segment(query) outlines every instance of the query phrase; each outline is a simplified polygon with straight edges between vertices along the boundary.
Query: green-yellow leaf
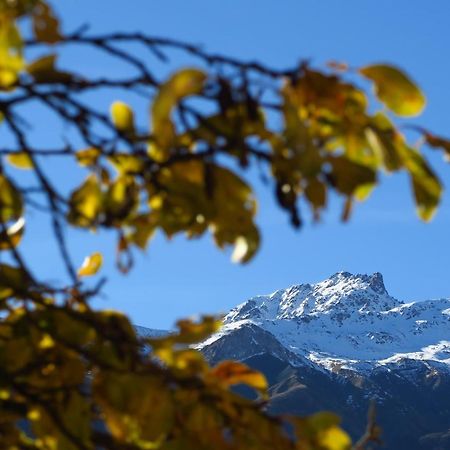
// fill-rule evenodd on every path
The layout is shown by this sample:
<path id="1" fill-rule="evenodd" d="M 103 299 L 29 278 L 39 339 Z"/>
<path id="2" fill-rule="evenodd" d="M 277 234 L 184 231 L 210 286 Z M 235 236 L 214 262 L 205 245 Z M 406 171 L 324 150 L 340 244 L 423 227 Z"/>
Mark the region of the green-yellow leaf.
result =
<path id="1" fill-rule="evenodd" d="M 420 152 L 413 148 L 404 145 L 399 147 L 403 160 L 404 165 L 410 175 L 414 194 L 417 208 L 417 212 L 420 218 L 425 221 L 430 221 L 433 217 L 441 200 L 443 188 L 439 179 Z"/>
<path id="2" fill-rule="evenodd" d="M 22 216 L 23 210 L 23 201 L 22 196 L 13 183 L 4 175 L 0 175 L 0 221 L 5 223 L 11 220 L 18 220 Z"/>
<path id="3" fill-rule="evenodd" d="M 134 123 L 134 113 L 130 106 L 125 103 L 120 101 L 116 101 L 111 105 L 111 109 L 110 111 L 112 120 L 114 125 L 119 131 L 124 132 L 133 132 L 135 128 Z"/>
<path id="4" fill-rule="evenodd" d="M 163 161 L 167 158 L 168 150 L 175 144 L 176 138 L 176 132 L 175 127 L 171 120 L 171 113 L 176 104 L 185 97 L 198 94 L 202 92 L 207 77 L 205 73 L 197 69 L 184 69 L 171 76 L 161 87 L 155 98 L 152 108 L 152 125 L 153 139 L 149 146 L 149 153 L 151 157 L 158 161 Z"/>
<path id="5" fill-rule="evenodd" d="M 374 82 L 376 95 L 388 108 L 398 115 L 406 117 L 415 116 L 422 112 L 426 103 L 426 99 L 424 95 L 414 82 L 403 72 L 397 68 L 389 65 L 378 64 L 364 67 L 360 69 L 360 74 Z"/>
<path id="6" fill-rule="evenodd" d="M 0 90 L 4 89 L 8 90 L 17 80 L 19 72 L 24 68 L 25 63 L 23 57 L 23 44 L 20 32 L 12 20 L 5 16 L 6 17 L 0 17 Z"/>
<path id="7" fill-rule="evenodd" d="M 201 93 L 203 89 L 206 78 L 206 74 L 204 72 L 197 69 L 184 69 L 171 76 L 169 80 L 162 85 L 153 103 L 152 112 L 154 123 L 167 119 L 175 105 L 184 97 Z"/>
<path id="8" fill-rule="evenodd" d="M 103 261 L 103 257 L 101 253 L 96 252 L 91 255 L 85 258 L 83 263 L 78 272 L 78 277 L 85 277 L 92 276 L 98 273 L 102 265 Z"/>
<path id="9" fill-rule="evenodd" d="M 68 219 L 71 224 L 83 227 L 89 227 L 94 226 L 102 207 L 102 194 L 98 180 L 96 176 L 92 174 L 85 181 L 81 186 L 72 193 L 69 201 L 70 209 L 68 213 Z"/>
<path id="10" fill-rule="evenodd" d="M 25 152 L 16 152 L 18 153 L 14 153 L 7 155 L 6 159 L 13 167 L 26 170 L 34 168 L 32 160 L 29 155 Z"/>
<path id="11" fill-rule="evenodd" d="M 346 450 L 350 449 L 351 445 L 351 439 L 347 433 L 337 426 L 332 426 L 321 432 L 318 439 L 321 446 L 321 448 L 328 450 Z"/>

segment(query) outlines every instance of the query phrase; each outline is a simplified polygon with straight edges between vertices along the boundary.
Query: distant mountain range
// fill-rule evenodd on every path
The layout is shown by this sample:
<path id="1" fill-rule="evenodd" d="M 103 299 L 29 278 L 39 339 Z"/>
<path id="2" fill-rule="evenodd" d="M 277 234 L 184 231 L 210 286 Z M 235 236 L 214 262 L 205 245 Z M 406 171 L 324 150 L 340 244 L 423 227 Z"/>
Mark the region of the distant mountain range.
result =
<path id="1" fill-rule="evenodd" d="M 363 433 L 370 399 L 376 400 L 379 422 L 383 428 L 385 448 L 395 450 L 450 450 L 450 299 L 405 303 L 390 296 L 385 288 L 381 274 L 361 275 L 340 272 L 317 284 L 301 284 L 277 291 L 272 294 L 253 297 L 230 311 L 225 318 L 222 330 L 198 346 L 213 364 L 224 359 L 238 359 L 263 372 L 269 380 L 271 397 L 270 411 L 306 414 L 320 410 L 333 410 L 344 418 L 344 427 L 356 438 Z M 146 330 L 142 328 L 137 331 L 144 334 Z"/>

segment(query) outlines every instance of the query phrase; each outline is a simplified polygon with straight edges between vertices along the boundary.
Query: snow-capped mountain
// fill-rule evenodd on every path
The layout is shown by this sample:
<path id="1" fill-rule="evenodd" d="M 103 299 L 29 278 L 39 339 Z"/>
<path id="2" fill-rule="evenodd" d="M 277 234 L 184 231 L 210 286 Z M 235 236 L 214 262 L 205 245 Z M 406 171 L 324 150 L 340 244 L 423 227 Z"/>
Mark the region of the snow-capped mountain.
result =
<path id="1" fill-rule="evenodd" d="M 234 308 L 225 316 L 223 328 L 198 346 L 212 365 L 224 359 L 235 359 L 243 361 L 266 375 L 270 386 L 269 410 L 275 413 L 309 414 L 322 410 L 336 411 L 343 419 L 343 426 L 355 438 L 361 437 L 366 425 L 366 415 L 370 399 L 376 399 L 378 422 L 383 429 L 385 448 L 389 450 L 450 450 L 450 299 L 444 299 L 405 303 L 390 296 L 385 287 L 381 274 L 361 275 L 340 272 L 317 284 L 300 284 L 265 295 L 256 296 Z M 155 335 L 155 330 L 148 330 L 137 328 L 138 333 Z"/>
<path id="2" fill-rule="evenodd" d="M 255 326 L 270 333 L 290 355 L 294 355 L 300 359 L 291 358 L 291 363 L 297 365 L 306 359 L 328 370 L 347 369 L 365 372 L 381 367 L 388 367 L 414 360 L 450 369 L 450 299 L 405 303 L 390 296 L 385 288 L 381 274 L 365 275 L 354 275 L 347 272 L 340 272 L 317 284 L 300 284 L 265 295 L 253 297 L 230 311 L 225 317 L 223 329 L 200 346 L 205 349 L 214 342 L 243 327 Z"/>

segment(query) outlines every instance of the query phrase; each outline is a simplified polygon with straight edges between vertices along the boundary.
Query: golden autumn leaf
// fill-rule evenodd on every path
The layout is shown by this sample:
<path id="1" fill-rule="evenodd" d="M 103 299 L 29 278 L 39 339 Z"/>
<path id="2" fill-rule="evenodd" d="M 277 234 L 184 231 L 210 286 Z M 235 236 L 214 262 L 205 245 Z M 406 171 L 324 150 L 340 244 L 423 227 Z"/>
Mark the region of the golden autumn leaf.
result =
<path id="1" fill-rule="evenodd" d="M 21 194 L 13 182 L 3 174 L 0 174 L 0 221 L 5 223 L 11 220 L 18 220 L 22 216 L 23 212 L 23 199 Z"/>
<path id="2" fill-rule="evenodd" d="M 151 109 L 153 138 L 149 146 L 149 153 L 151 157 L 158 161 L 164 161 L 167 156 L 168 149 L 175 144 L 175 127 L 171 120 L 171 113 L 176 104 L 185 97 L 199 94 L 203 89 L 207 76 L 203 71 L 196 69 L 183 69 L 172 75 L 160 88 L 155 98 Z"/>
<path id="3" fill-rule="evenodd" d="M 15 23 L 6 16 L 0 18 L 0 90 L 7 90 L 11 88 L 17 80 L 20 71 L 24 68 L 25 64 L 23 56 L 23 42 L 19 31 Z"/>
<path id="4" fill-rule="evenodd" d="M 363 67 L 359 71 L 363 76 L 374 82 L 375 90 L 377 97 L 391 110 L 399 116 L 407 117 L 419 115 L 423 110 L 426 104 L 426 99 L 424 95 L 414 82 L 402 71 L 394 66 L 380 64 Z"/>
<path id="5" fill-rule="evenodd" d="M 68 221 L 74 225 L 82 227 L 89 227 L 94 226 L 102 207 L 103 200 L 99 182 L 96 176 L 92 174 L 88 176 L 84 183 L 71 194 L 69 203 L 70 207 L 68 214 Z"/>
<path id="6" fill-rule="evenodd" d="M 120 101 L 115 101 L 111 106 L 110 112 L 112 121 L 114 125 L 119 131 L 124 132 L 133 132 L 135 127 L 134 122 L 134 113 L 130 106 L 125 103 Z"/>
<path id="7" fill-rule="evenodd" d="M 80 166 L 85 167 L 94 166 L 97 162 L 102 152 L 98 149 L 93 147 L 90 147 L 85 149 L 77 151 L 76 153 L 76 157 L 77 161 Z"/>
<path id="8" fill-rule="evenodd" d="M 197 69 L 183 69 L 174 74 L 161 86 L 152 106 L 152 116 L 154 123 L 158 123 L 167 119 L 173 108 L 182 98 L 200 93 L 203 89 L 207 76 L 205 72 Z"/>
<path id="9" fill-rule="evenodd" d="M 267 391 L 268 385 L 267 380 L 263 374 L 257 371 L 252 369 L 245 364 L 235 361 L 223 361 L 213 368 L 210 373 L 214 377 L 218 379 L 223 385 L 230 386 L 240 384 L 244 384 L 257 390 L 263 392 Z"/>
<path id="10" fill-rule="evenodd" d="M 9 154 L 6 158 L 9 164 L 19 169 L 28 170 L 34 168 L 32 160 L 29 155 L 25 152 L 16 152 L 18 153 L 13 153 Z"/>
<path id="11" fill-rule="evenodd" d="M 103 263 L 103 258 L 102 253 L 96 252 L 91 255 L 85 258 L 82 265 L 77 273 L 79 277 L 86 277 L 96 275 L 100 269 Z"/>

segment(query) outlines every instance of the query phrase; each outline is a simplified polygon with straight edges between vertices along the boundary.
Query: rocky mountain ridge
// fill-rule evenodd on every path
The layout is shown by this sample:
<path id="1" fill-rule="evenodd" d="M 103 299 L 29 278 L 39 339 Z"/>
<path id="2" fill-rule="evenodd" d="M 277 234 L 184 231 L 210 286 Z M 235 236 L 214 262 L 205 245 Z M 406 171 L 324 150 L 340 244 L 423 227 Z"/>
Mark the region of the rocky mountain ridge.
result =
<path id="1" fill-rule="evenodd" d="M 371 275 L 353 275 L 347 272 L 340 272 L 317 284 L 301 284 L 277 291 L 272 294 L 253 297 L 230 311 L 225 317 L 223 329 L 199 346 L 204 349 L 217 340 L 243 327 L 256 326 L 272 334 L 287 351 L 328 370 L 338 367 L 363 372 L 417 361 L 450 370 L 450 299 L 433 300 L 407 303 L 398 300 L 389 295 L 384 285 L 381 273 Z"/>

